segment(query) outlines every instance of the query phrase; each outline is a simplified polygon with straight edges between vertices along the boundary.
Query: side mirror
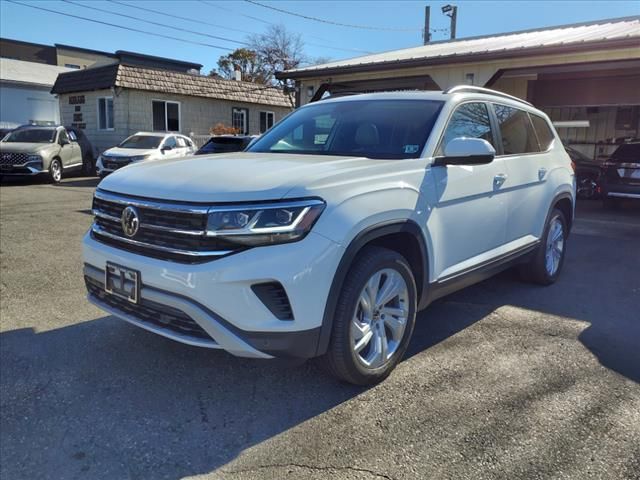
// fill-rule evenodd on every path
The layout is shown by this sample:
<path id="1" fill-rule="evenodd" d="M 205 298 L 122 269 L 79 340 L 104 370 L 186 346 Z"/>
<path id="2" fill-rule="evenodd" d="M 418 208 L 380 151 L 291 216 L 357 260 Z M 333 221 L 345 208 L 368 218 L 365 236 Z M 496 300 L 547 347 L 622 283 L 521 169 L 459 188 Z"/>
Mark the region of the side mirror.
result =
<path id="1" fill-rule="evenodd" d="M 165 151 L 169 151 L 173 149 L 171 146 L 163 146 L 161 150 L 164 152 Z"/>
<path id="2" fill-rule="evenodd" d="M 479 165 L 491 163 L 494 158 L 496 153 L 494 148 L 490 143 L 483 139 L 459 137 L 451 140 L 444 148 L 444 156 L 435 158 L 433 165 L 437 166 L 456 165 Z"/>
<path id="3" fill-rule="evenodd" d="M 59 142 L 60 145 L 63 146 L 70 144 L 70 141 L 66 139 L 60 139 Z"/>

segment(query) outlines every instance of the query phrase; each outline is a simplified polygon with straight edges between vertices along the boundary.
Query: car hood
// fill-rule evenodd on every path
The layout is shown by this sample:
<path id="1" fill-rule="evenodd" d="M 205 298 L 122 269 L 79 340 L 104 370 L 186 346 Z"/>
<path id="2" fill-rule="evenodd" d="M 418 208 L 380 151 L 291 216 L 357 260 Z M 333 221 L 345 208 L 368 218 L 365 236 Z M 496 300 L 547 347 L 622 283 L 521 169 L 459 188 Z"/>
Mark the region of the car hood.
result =
<path id="1" fill-rule="evenodd" d="M 359 157 L 238 152 L 230 154 L 204 155 L 176 160 L 162 160 L 129 165 L 108 176 L 100 184 L 98 188 L 112 192 L 150 198 L 180 201 L 215 203 L 270 200 L 318 195 L 322 197 L 323 189 L 334 188 L 340 184 L 357 182 L 374 189 L 381 182 L 401 175 L 406 169 L 425 168 L 415 164 L 423 160 L 382 160 Z"/>
<path id="2" fill-rule="evenodd" d="M 32 143 L 10 142 L 0 142 L 0 152 L 11 153 L 31 153 L 42 152 L 49 149 L 57 147 L 57 144 L 53 143 Z"/>
<path id="3" fill-rule="evenodd" d="M 125 148 L 113 147 L 103 152 L 103 155 L 118 157 L 126 157 L 146 155 L 150 155 L 156 153 L 158 149 L 139 149 Z"/>

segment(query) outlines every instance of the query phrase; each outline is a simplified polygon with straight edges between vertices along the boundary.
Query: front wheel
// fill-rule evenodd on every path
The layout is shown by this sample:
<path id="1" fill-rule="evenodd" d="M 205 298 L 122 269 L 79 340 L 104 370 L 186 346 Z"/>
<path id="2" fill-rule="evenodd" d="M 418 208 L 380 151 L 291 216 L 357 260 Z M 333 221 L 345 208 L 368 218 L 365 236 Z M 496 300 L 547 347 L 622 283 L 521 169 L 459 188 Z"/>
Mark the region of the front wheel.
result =
<path id="1" fill-rule="evenodd" d="M 55 184 L 59 183 L 62 179 L 62 165 L 59 159 L 53 159 L 50 164 L 49 169 L 49 180 Z"/>
<path id="2" fill-rule="evenodd" d="M 554 209 L 551 214 L 547 222 L 540 245 L 535 252 L 529 263 L 522 266 L 521 271 L 522 276 L 525 280 L 542 285 L 549 285 L 555 282 L 559 276 L 563 265 L 566 251 L 567 227 L 567 223 L 563 213 L 558 209 Z"/>
<path id="3" fill-rule="evenodd" d="M 416 288 L 413 273 L 405 258 L 394 251 L 377 247 L 367 247 L 359 254 L 347 275 L 336 308 L 331 339 L 328 350 L 322 360 L 329 372 L 343 381 L 359 385 L 368 385 L 378 383 L 388 376 L 402 358 L 408 346 L 414 328 L 416 312 Z"/>

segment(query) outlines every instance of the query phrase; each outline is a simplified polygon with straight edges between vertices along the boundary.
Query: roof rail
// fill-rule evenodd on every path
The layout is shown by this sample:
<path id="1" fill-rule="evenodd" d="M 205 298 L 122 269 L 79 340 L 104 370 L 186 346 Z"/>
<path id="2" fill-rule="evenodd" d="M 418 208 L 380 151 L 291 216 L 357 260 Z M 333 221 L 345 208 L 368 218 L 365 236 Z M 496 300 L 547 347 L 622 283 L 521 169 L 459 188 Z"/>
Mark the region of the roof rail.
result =
<path id="1" fill-rule="evenodd" d="M 530 102 L 514 96 L 501 92 L 487 88 L 468 85 L 457 85 L 449 88 L 443 92 L 445 94 L 467 92 L 481 93 L 491 95 L 502 97 L 528 105 L 533 106 Z"/>

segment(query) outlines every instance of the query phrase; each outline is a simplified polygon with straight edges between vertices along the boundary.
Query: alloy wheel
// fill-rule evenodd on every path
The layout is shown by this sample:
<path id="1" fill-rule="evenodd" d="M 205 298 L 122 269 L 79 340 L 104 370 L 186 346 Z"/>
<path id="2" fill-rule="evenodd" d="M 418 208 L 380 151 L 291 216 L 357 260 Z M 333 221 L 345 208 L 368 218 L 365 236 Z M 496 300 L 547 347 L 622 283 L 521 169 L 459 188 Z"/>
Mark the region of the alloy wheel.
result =
<path id="1" fill-rule="evenodd" d="M 556 216 L 552 219 L 547 236 L 547 240 L 545 258 L 545 263 L 547 274 L 551 276 L 555 275 L 560 265 L 563 253 L 564 245 L 564 230 L 562 222 L 560 218 Z"/>
<path id="2" fill-rule="evenodd" d="M 387 363 L 397 351 L 403 338 L 409 313 L 409 294 L 407 285 L 402 275 L 394 269 L 383 269 L 372 275 L 363 288 L 359 298 L 351 324 L 351 348 L 358 362 L 367 369 L 377 369 Z"/>

